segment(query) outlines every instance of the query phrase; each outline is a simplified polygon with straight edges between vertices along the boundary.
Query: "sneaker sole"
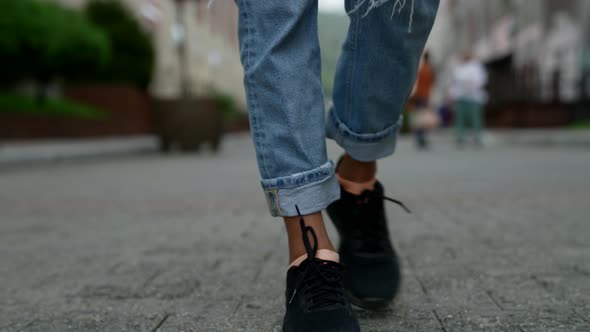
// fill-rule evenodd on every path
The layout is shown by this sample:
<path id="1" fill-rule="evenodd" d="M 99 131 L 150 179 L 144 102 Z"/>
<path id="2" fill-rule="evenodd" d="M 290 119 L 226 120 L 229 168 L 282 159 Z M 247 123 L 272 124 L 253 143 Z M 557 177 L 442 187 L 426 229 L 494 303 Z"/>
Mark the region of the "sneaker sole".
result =
<path id="1" fill-rule="evenodd" d="M 345 294 L 350 303 L 354 305 L 363 309 L 374 310 L 381 310 L 387 308 L 393 301 L 393 299 L 375 298 L 359 298 L 355 296 L 349 291 L 345 290 Z"/>

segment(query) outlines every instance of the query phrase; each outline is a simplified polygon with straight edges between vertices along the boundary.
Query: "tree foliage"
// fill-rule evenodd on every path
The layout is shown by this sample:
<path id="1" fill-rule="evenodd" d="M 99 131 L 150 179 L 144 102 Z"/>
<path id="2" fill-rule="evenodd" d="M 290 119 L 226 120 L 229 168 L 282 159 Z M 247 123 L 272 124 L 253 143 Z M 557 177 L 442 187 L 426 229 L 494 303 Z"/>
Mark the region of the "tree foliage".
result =
<path id="1" fill-rule="evenodd" d="M 110 56 L 109 42 L 105 34 L 99 29 L 93 25 L 81 14 L 72 10 L 66 9 L 55 3 L 35 0 L 1 0 L 0 5 L 0 64 L 3 68 L 0 83 L 9 84 L 26 79 L 34 79 L 42 83 L 47 82 L 57 77 L 68 79 L 76 79 L 94 71 L 98 71 L 108 63 Z"/>
<path id="2" fill-rule="evenodd" d="M 152 77 L 155 58 L 155 52 L 151 38 L 142 28 L 136 19 L 118 0 L 92 0 L 87 5 L 85 9 L 86 16 L 96 25 L 100 27 L 108 36 L 112 49 L 112 60 L 96 78 L 100 80 L 114 82 L 130 82 L 142 87 L 147 87 Z"/>

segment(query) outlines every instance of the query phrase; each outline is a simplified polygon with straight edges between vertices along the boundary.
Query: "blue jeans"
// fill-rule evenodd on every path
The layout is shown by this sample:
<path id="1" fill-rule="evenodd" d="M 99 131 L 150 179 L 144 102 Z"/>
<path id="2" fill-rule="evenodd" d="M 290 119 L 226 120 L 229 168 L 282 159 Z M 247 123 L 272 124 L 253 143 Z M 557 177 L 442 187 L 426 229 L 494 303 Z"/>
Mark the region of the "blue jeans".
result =
<path id="1" fill-rule="evenodd" d="M 335 177 L 334 165 L 327 157 L 325 137 L 333 139 L 353 158 L 360 161 L 373 161 L 393 154 L 401 121 L 402 109 L 412 89 L 420 57 L 434 20 L 438 6 L 438 0 L 392 0 L 375 9 L 371 7 L 380 0 L 344 0 L 351 20 L 347 38 L 343 46 L 336 74 L 332 108 L 326 119 L 321 77 L 320 49 L 317 24 L 318 0 L 238 0 L 240 49 L 252 134 L 264 191 L 272 216 L 296 216 L 296 204 L 304 215 L 320 211 L 339 198 L 340 190 Z"/>

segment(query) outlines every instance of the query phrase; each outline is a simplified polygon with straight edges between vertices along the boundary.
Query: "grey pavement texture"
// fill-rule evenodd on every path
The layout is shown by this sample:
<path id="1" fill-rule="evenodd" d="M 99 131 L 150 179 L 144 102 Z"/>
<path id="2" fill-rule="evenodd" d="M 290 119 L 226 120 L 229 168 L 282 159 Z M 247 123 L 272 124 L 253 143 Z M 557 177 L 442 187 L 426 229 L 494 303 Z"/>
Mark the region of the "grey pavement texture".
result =
<path id="1" fill-rule="evenodd" d="M 172 155 L 143 155 L 112 159 L 69 162 L 0 170 L 0 331 L 279 331 L 284 307 L 284 281 L 287 263 L 286 244 L 282 222 L 269 216 L 260 190 L 252 145 L 247 136 L 231 136 L 220 154 Z M 409 216 L 394 205 L 388 206 L 392 235 L 402 257 L 404 281 L 401 295 L 390 308 L 381 312 L 357 311 L 364 331 L 590 331 L 590 152 L 581 148 L 508 146 L 499 144 L 483 150 L 469 149 L 457 150 L 446 142 L 436 144 L 431 152 L 417 153 L 408 139 L 402 139 L 396 155 L 380 163 L 380 177 L 390 196 L 403 200 L 415 212 Z M 330 143 L 330 156 L 336 159 L 340 151 Z"/>

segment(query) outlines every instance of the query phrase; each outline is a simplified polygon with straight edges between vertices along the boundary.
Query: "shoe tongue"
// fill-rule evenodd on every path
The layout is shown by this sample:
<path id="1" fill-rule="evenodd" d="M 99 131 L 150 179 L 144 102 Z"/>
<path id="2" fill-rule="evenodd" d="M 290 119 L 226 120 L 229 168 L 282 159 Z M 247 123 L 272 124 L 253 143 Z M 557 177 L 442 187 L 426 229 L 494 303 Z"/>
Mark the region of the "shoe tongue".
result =
<path id="1" fill-rule="evenodd" d="M 325 249 L 321 249 L 317 251 L 315 258 L 320 260 L 338 262 L 340 261 L 339 256 L 339 254 L 331 250 Z M 304 261 L 308 260 L 308 258 L 307 254 L 303 255 L 295 260 L 290 264 L 289 268 L 301 265 Z"/>
<path id="2" fill-rule="evenodd" d="M 330 261 L 338 263 L 340 262 L 340 258 L 338 253 L 334 251 L 326 249 L 321 249 L 317 251 L 315 258 L 319 260 L 326 261 Z"/>
<path id="3" fill-rule="evenodd" d="M 319 266 L 329 268 L 336 269 L 341 265 L 339 264 L 341 263 L 330 260 L 324 260 L 316 257 L 314 260 Z M 305 270 L 311 262 L 310 259 L 306 259 L 300 264 L 295 268 L 297 268 L 301 270 Z"/>
<path id="4" fill-rule="evenodd" d="M 333 261 L 317 259 L 316 257 L 316 262 L 321 266 L 330 268 L 334 268 L 340 265 L 339 263 Z"/>
<path id="5" fill-rule="evenodd" d="M 383 195 L 384 189 L 383 191 L 383 186 L 381 185 L 379 181 L 378 180 L 375 184 L 375 185 L 373 190 L 366 190 L 364 191 L 360 194 L 355 194 L 347 191 L 343 188 L 341 188 L 341 197 L 344 198 L 351 200 L 357 201 L 365 197 L 366 193 L 374 193 L 378 195 Z"/>

